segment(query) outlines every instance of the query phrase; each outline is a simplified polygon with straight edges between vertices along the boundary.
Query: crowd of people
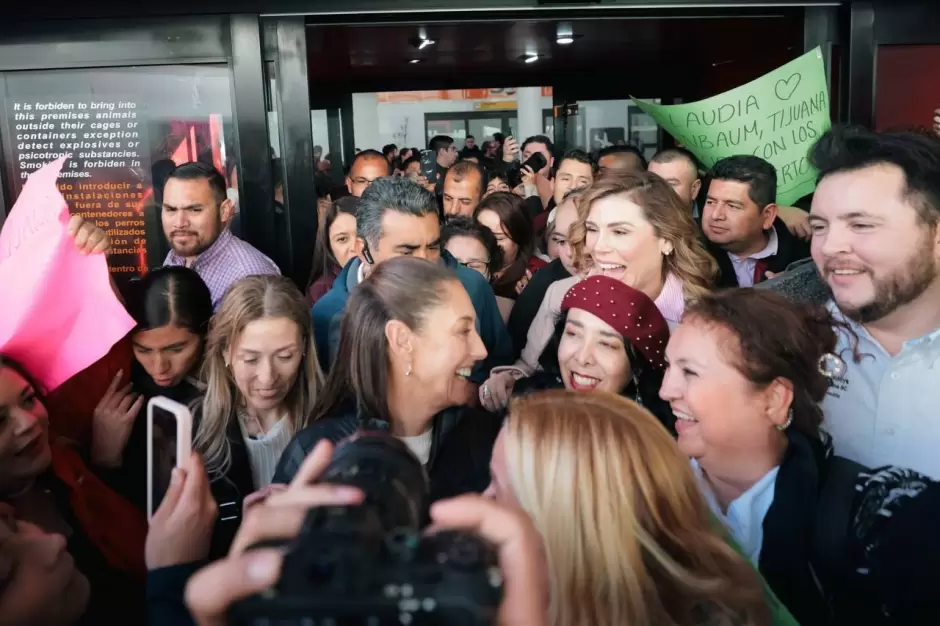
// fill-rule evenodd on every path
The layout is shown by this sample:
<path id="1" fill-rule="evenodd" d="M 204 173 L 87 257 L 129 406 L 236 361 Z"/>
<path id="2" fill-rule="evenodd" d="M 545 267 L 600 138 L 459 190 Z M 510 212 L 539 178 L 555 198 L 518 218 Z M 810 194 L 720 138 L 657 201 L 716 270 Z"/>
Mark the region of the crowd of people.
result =
<path id="1" fill-rule="evenodd" d="M 162 225 L 171 250 L 162 265 L 114 291 L 137 325 L 105 357 L 55 390 L 46 390 L 14 359 L 0 354 L 0 625 L 223 624 L 233 603 L 271 587 L 280 575 L 283 551 L 255 544 L 297 535 L 309 507 L 360 504 L 366 493 L 319 482 L 335 447 L 361 431 L 380 431 L 401 442 L 426 470 L 434 528 L 473 531 L 496 546 L 505 583 L 499 621 L 502 626 L 932 624 L 940 615 L 930 573 L 940 562 L 935 520 L 940 519 L 940 426 L 934 424 L 940 340 L 940 140 L 923 134 L 836 127 L 809 151 L 819 175 L 815 193 L 792 206 L 776 205 L 777 173 L 771 164 L 751 154 L 723 158 L 706 171 L 683 147 L 665 148 L 648 161 L 631 145 L 558 154 L 549 138 L 468 140 L 461 152 L 447 136 L 430 140 L 435 175 L 425 176 L 417 149 L 361 150 L 349 166 L 345 189 L 321 205 L 312 274 L 303 292 L 264 254 L 230 231 L 235 208 L 223 174 L 200 162 L 182 164 L 168 173 L 161 195 Z M 191 407 L 193 453 L 173 470 L 168 492 L 148 525 L 146 514 L 146 402 L 160 395 Z M 108 253 L 109 237 L 94 225 L 73 216 L 69 233 L 85 253 Z M 825 298 L 805 297 L 786 287 L 792 267 L 810 261 Z"/>

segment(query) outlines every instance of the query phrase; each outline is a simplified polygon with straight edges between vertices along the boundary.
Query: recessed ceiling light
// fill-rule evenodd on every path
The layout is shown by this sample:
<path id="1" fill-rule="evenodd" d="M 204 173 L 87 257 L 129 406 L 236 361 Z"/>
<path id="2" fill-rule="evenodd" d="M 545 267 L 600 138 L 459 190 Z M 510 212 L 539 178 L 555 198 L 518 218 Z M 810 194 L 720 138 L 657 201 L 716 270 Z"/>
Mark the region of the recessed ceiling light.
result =
<path id="1" fill-rule="evenodd" d="M 524 57 L 524 62 L 528 64 L 530 64 L 538 61 L 540 57 L 537 55 L 529 55 Z"/>
<path id="2" fill-rule="evenodd" d="M 415 59 L 408 60 L 410 64 L 418 64 L 423 62 L 423 59 L 419 59 L 415 58 Z"/>
<path id="3" fill-rule="evenodd" d="M 556 34 L 556 43 L 563 45 L 568 45 L 574 42 L 574 40 L 579 37 L 574 34 L 573 27 L 571 22 L 562 22 L 557 25 Z"/>
<path id="4" fill-rule="evenodd" d="M 409 38 L 408 43 L 413 47 L 419 50 L 421 50 L 436 43 L 436 41 L 428 37 L 423 33 L 416 36 Z"/>

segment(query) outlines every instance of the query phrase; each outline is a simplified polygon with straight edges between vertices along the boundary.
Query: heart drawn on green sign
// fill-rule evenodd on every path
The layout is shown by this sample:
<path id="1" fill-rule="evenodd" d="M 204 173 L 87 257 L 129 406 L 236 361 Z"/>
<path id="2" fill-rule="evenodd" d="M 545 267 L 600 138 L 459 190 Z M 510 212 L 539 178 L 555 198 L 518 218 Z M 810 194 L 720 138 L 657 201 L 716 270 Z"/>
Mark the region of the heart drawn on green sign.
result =
<path id="1" fill-rule="evenodd" d="M 796 90 L 801 80 L 801 76 L 799 73 L 795 73 L 785 80 L 783 79 L 778 80 L 775 85 L 775 95 L 781 100 L 788 100 Z"/>

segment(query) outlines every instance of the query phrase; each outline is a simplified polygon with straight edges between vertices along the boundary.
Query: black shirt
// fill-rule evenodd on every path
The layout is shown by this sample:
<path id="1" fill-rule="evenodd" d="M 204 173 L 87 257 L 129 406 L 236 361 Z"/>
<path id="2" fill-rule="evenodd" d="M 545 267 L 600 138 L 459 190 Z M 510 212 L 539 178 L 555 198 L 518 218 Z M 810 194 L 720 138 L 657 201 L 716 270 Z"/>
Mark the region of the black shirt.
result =
<path id="1" fill-rule="evenodd" d="M 572 276 L 558 258 L 535 273 L 523 291 L 517 297 L 508 321 L 507 328 L 513 343 L 514 358 L 518 359 L 526 344 L 528 332 L 549 287 L 552 283 Z"/>

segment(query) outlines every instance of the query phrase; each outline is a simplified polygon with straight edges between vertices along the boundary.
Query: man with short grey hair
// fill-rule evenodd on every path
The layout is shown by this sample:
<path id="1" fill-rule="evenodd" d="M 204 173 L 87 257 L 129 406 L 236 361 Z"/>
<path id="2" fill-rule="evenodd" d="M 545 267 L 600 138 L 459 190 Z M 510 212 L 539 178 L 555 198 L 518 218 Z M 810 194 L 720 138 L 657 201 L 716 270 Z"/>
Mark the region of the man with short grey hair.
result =
<path id="1" fill-rule="evenodd" d="M 409 179 L 400 177 L 386 177 L 375 180 L 363 193 L 357 215 L 357 255 L 349 262 L 336 279 L 331 290 L 314 305 L 312 311 L 318 354 L 324 372 L 328 369 L 336 347 L 335 336 L 331 331 L 337 324 L 352 290 L 381 262 L 399 256 L 414 256 L 433 262 L 440 262 L 453 269 L 470 297 L 476 310 L 478 331 L 488 352 L 487 358 L 475 366 L 471 381 L 479 383 L 485 380 L 491 367 L 510 363 L 512 359 L 511 341 L 500 314 L 492 289 L 484 277 L 477 272 L 461 265 L 440 246 L 440 225 L 435 195 Z"/>

